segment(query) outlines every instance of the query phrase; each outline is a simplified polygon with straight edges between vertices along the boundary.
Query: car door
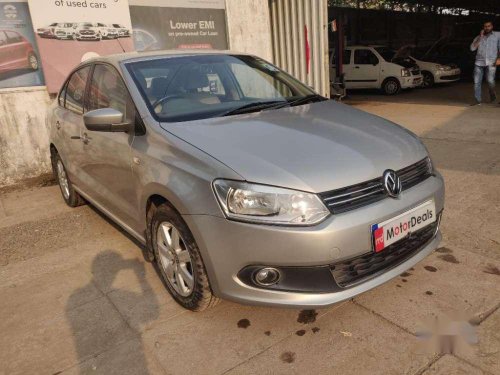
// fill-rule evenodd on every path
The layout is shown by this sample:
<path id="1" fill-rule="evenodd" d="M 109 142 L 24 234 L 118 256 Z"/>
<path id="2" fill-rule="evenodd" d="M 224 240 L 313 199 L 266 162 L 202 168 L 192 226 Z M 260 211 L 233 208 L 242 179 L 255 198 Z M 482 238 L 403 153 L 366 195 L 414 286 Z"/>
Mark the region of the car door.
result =
<path id="1" fill-rule="evenodd" d="M 7 36 L 7 42 L 9 47 L 8 51 L 10 56 L 10 63 L 9 67 L 13 69 L 22 68 L 27 67 L 27 55 L 25 52 L 25 45 L 24 40 L 21 35 L 16 32 L 7 30 L 5 32 Z"/>
<path id="2" fill-rule="evenodd" d="M 7 37 L 4 31 L 0 30 L 0 72 L 3 72 L 9 69 L 8 65 L 10 60 L 9 47 L 7 41 Z"/>
<path id="3" fill-rule="evenodd" d="M 131 146 L 134 139 L 134 132 L 105 132 L 89 131 L 84 127 L 81 136 L 83 141 L 84 153 L 84 161 L 81 167 L 85 185 L 93 198 L 112 214 L 129 226 L 135 226 L 138 219 L 137 204 L 137 197 L 135 193 L 135 175 L 132 168 Z M 89 111 L 104 108 L 112 108 L 118 110 L 124 114 L 124 121 L 134 123 L 136 112 L 134 104 L 120 75 L 114 67 L 106 64 L 95 64 L 89 84 L 88 97 L 86 107 Z"/>
<path id="4" fill-rule="evenodd" d="M 64 85 L 58 98 L 58 105 L 55 111 L 53 120 L 55 129 L 56 137 L 58 141 L 56 145 L 70 179 L 76 186 L 84 188 L 82 181 L 81 169 L 83 154 L 83 147 L 80 136 L 84 127 L 83 120 L 85 94 L 90 73 L 91 65 L 87 65 L 73 72 Z"/>
<path id="5" fill-rule="evenodd" d="M 349 86 L 353 88 L 374 88 L 379 87 L 380 75 L 380 59 L 368 48 L 358 48 L 354 50 L 352 68 L 349 77 Z"/>

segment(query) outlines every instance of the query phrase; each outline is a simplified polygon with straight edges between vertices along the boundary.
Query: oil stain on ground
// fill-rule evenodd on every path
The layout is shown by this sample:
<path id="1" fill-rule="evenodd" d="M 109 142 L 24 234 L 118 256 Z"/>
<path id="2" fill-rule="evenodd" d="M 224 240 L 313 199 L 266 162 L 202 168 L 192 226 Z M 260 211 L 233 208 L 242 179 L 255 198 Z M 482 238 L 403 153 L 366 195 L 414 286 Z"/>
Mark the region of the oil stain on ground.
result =
<path id="1" fill-rule="evenodd" d="M 293 363 L 295 360 L 296 356 L 297 355 L 293 352 L 288 351 L 281 354 L 280 359 L 285 363 Z"/>
<path id="2" fill-rule="evenodd" d="M 447 262 L 455 264 L 461 263 L 456 259 L 456 257 L 450 254 L 444 254 L 437 257 Z"/>
<path id="3" fill-rule="evenodd" d="M 425 266 L 424 269 L 430 272 L 436 272 L 437 270 L 437 268 L 432 266 Z"/>
<path id="4" fill-rule="evenodd" d="M 442 247 L 437 249 L 436 248 L 436 252 L 446 254 L 452 253 L 454 251 L 446 247 Z"/>
<path id="5" fill-rule="evenodd" d="M 399 276 L 403 277 L 407 277 L 412 275 L 412 274 L 408 272 L 404 272 Z"/>
<path id="6" fill-rule="evenodd" d="M 271 335 L 271 331 L 266 331 L 263 333 L 267 336 L 270 336 Z"/>
<path id="7" fill-rule="evenodd" d="M 305 324 L 307 324 L 315 322 L 318 314 L 313 308 L 312 310 L 302 310 L 298 315 L 297 322 Z"/>
<path id="8" fill-rule="evenodd" d="M 433 295 L 433 292 L 431 291 L 426 291 L 425 294 L 428 295 Z"/>
<path id="9" fill-rule="evenodd" d="M 500 276 L 500 269 L 497 267 L 493 265 L 489 264 L 483 270 L 483 272 L 489 274 L 496 275 Z"/>
<path id="10" fill-rule="evenodd" d="M 296 335 L 299 336 L 304 336 L 306 332 L 305 330 L 298 330 L 297 332 L 296 330 Z"/>
<path id="11" fill-rule="evenodd" d="M 245 329 L 249 327 L 251 325 L 249 320 L 245 318 L 246 319 L 243 319 L 239 320 L 237 324 L 238 328 L 242 328 Z"/>
<path id="12" fill-rule="evenodd" d="M 312 330 L 313 333 L 316 333 L 320 331 L 320 328 L 318 327 L 313 327 Z"/>

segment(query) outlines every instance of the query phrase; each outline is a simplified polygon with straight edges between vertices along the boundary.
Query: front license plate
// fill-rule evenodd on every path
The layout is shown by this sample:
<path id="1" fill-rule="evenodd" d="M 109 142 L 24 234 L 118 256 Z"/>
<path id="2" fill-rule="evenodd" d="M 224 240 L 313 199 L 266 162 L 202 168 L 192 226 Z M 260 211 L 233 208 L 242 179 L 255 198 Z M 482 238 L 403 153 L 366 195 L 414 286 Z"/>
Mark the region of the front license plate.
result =
<path id="1" fill-rule="evenodd" d="M 420 205 L 393 218 L 378 224 L 373 224 L 371 228 L 374 247 L 374 251 L 378 253 L 383 250 L 388 246 L 408 236 L 409 234 L 435 222 L 437 216 L 435 206 L 435 202 L 431 200 Z"/>

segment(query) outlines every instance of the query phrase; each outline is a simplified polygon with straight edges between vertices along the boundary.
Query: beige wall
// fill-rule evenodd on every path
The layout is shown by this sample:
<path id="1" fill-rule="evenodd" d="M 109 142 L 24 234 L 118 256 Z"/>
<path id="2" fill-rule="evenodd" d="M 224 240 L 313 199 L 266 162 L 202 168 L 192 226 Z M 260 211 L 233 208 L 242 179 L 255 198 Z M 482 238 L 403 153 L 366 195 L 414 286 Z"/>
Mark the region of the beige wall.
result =
<path id="1" fill-rule="evenodd" d="M 45 114 L 50 103 L 50 99 L 45 87 L 29 88 L 6 90 L 0 90 L 0 187 L 10 185 L 30 177 L 35 177 L 50 171 L 49 145 L 47 128 L 45 122 Z"/>
<path id="2" fill-rule="evenodd" d="M 254 54 L 267 60 L 272 62 L 271 28 L 270 24 L 268 0 L 226 0 L 227 24 L 229 39 L 230 49 L 236 51 Z"/>

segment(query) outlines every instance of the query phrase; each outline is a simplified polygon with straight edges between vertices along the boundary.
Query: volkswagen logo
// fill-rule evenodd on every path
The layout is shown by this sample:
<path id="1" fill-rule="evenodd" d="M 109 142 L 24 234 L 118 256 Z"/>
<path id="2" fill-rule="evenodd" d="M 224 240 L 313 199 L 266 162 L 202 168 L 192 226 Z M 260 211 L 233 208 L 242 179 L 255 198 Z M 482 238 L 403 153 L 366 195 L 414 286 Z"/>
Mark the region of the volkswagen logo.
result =
<path id="1" fill-rule="evenodd" d="M 399 177 L 394 170 L 386 170 L 383 174 L 383 185 L 385 190 L 390 197 L 395 198 L 399 197 L 400 194 L 402 190 L 402 185 L 401 181 Z"/>

